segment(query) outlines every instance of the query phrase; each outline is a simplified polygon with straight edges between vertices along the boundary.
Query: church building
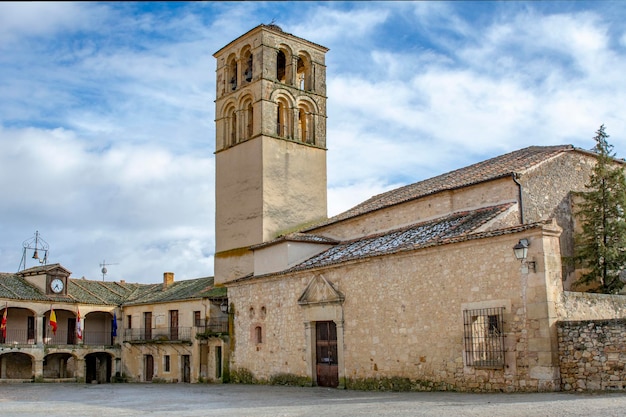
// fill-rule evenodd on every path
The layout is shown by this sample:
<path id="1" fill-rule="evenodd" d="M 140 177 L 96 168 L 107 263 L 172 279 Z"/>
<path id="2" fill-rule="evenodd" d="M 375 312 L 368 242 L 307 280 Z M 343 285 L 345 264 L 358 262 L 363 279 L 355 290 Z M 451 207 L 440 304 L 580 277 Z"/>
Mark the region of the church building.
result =
<path id="1" fill-rule="evenodd" d="M 283 31 L 276 25 L 259 25 L 217 51 L 216 120 L 216 226 L 215 284 L 227 286 L 233 326 L 230 343 L 230 373 L 262 381 L 284 376 L 328 387 L 487 391 L 555 391 L 563 388 L 558 322 L 565 321 L 624 318 L 624 303 L 620 296 L 611 297 L 570 291 L 579 272 L 563 264 L 562 258 L 572 254 L 575 226 L 573 192 L 583 191 L 596 160 L 595 154 L 569 146 L 533 146 L 377 195 L 345 212 L 327 219 L 326 204 L 326 48 Z"/>

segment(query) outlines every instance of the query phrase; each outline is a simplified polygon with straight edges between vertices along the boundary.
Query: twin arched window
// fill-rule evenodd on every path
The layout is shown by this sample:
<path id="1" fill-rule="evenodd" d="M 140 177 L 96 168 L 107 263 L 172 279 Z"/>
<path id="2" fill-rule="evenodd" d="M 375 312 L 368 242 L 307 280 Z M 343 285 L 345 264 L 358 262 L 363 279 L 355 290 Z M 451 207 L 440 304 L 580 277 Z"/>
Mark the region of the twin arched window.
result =
<path id="1" fill-rule="evenodd" d="M 253 55 L 249 46 L 243 48 L 239 59 L 233 54 L 227 59 L 226 74 L 227 92 L 236 90 L 241 85 L 247 82 L 251 82 L 253 78 Z M 239 64 L 241 64 L 241 75 L 239 72 Z"/>
<path id="2" fill-rule="evenodd" d="M 225 127 L 224 131 L 225 139 L 224 143 L 226 147 L 232 146 L 244 140 L 248 140 L 253 136 L 254 130 L 254 108 L 251 98 L 247 98 L 242 103 L 242 110 L 237 110 L 234 106 L 230 106 L 225 113 L 226 117 L 224 127 Z"/>
<path id="3" fill-rule="evenodd" d="M 304 143 L 315 144 L 315 116 L 314 109 L 306 102 L 299 103 L 297 109 L 293 110 L 285 99 L 280 98 L 277 100 L 276 121 L 276 134 L 281 137 L 298 140 Z"/>
<path id="4" fill-rule="evenodd" d="M 300 53 L 297 57 L 294 75 L 292 68 L 293 66 L 291 53 L 285 49 L 281 49 L 277 52 L 276 67 L 276 77 L 277 81 L 288 85 L 293 85 L 302 90 L 311 91 L 313 90 L 313 80 L 311 59 L 304 53 Z"/>

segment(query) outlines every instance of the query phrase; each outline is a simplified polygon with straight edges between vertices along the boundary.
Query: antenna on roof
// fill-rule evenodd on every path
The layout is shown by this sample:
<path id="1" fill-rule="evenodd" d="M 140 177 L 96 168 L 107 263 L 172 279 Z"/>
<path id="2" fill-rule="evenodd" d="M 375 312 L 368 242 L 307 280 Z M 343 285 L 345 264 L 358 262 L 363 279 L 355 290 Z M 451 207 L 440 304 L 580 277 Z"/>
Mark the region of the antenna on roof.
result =
<path id="1" fill-rule="evenodd" d="M 102 276 L 102 279 L 104 282 L 105 278 L 105 277 L 108 271 L 106 267 L 106 266 L 111 265 L 118 265 L 118 263 L 106 263 L 105 259 L 101 264 L 100 264 Z"/>

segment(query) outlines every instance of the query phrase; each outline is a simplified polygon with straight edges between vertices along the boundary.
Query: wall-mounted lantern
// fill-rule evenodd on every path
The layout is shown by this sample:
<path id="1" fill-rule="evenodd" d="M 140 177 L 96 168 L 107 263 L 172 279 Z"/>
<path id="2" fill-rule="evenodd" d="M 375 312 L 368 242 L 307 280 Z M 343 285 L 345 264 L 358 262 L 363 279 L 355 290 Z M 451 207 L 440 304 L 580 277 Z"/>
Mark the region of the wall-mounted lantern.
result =
<path id="1" fill-rule="evenodd" d="M 534 261 L 527 261 L 529 243 L 528 239 L 524 238 L 519 240 L 519 241 L 513 248 L 514 254 L 517 260 L 521 261 L 523 266 L 525 266 L 529 269 L 532 269 L 533 272 L 536 272 L 536 265 Z"/>

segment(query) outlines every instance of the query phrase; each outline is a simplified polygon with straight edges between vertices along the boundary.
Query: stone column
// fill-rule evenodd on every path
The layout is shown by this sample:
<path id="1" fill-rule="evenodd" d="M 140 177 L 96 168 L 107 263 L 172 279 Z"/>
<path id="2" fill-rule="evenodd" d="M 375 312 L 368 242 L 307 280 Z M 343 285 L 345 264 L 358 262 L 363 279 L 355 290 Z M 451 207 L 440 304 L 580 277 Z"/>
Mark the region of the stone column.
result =
<path id="1" fill-rule="evenodd" d="M 33 363 L 33 373 L 35 377 L 35 379 L 43 378 L 43 359 L 35 359 Z"/>
<path id="2" fill-rule="evenodd" d="M 45 325 L 45 317 L 42 313 L 41 315 L 36 315 L 35 323 L 36 335 L 36 344 L 39 345 L 43 344 L 43 329 Z"/>

